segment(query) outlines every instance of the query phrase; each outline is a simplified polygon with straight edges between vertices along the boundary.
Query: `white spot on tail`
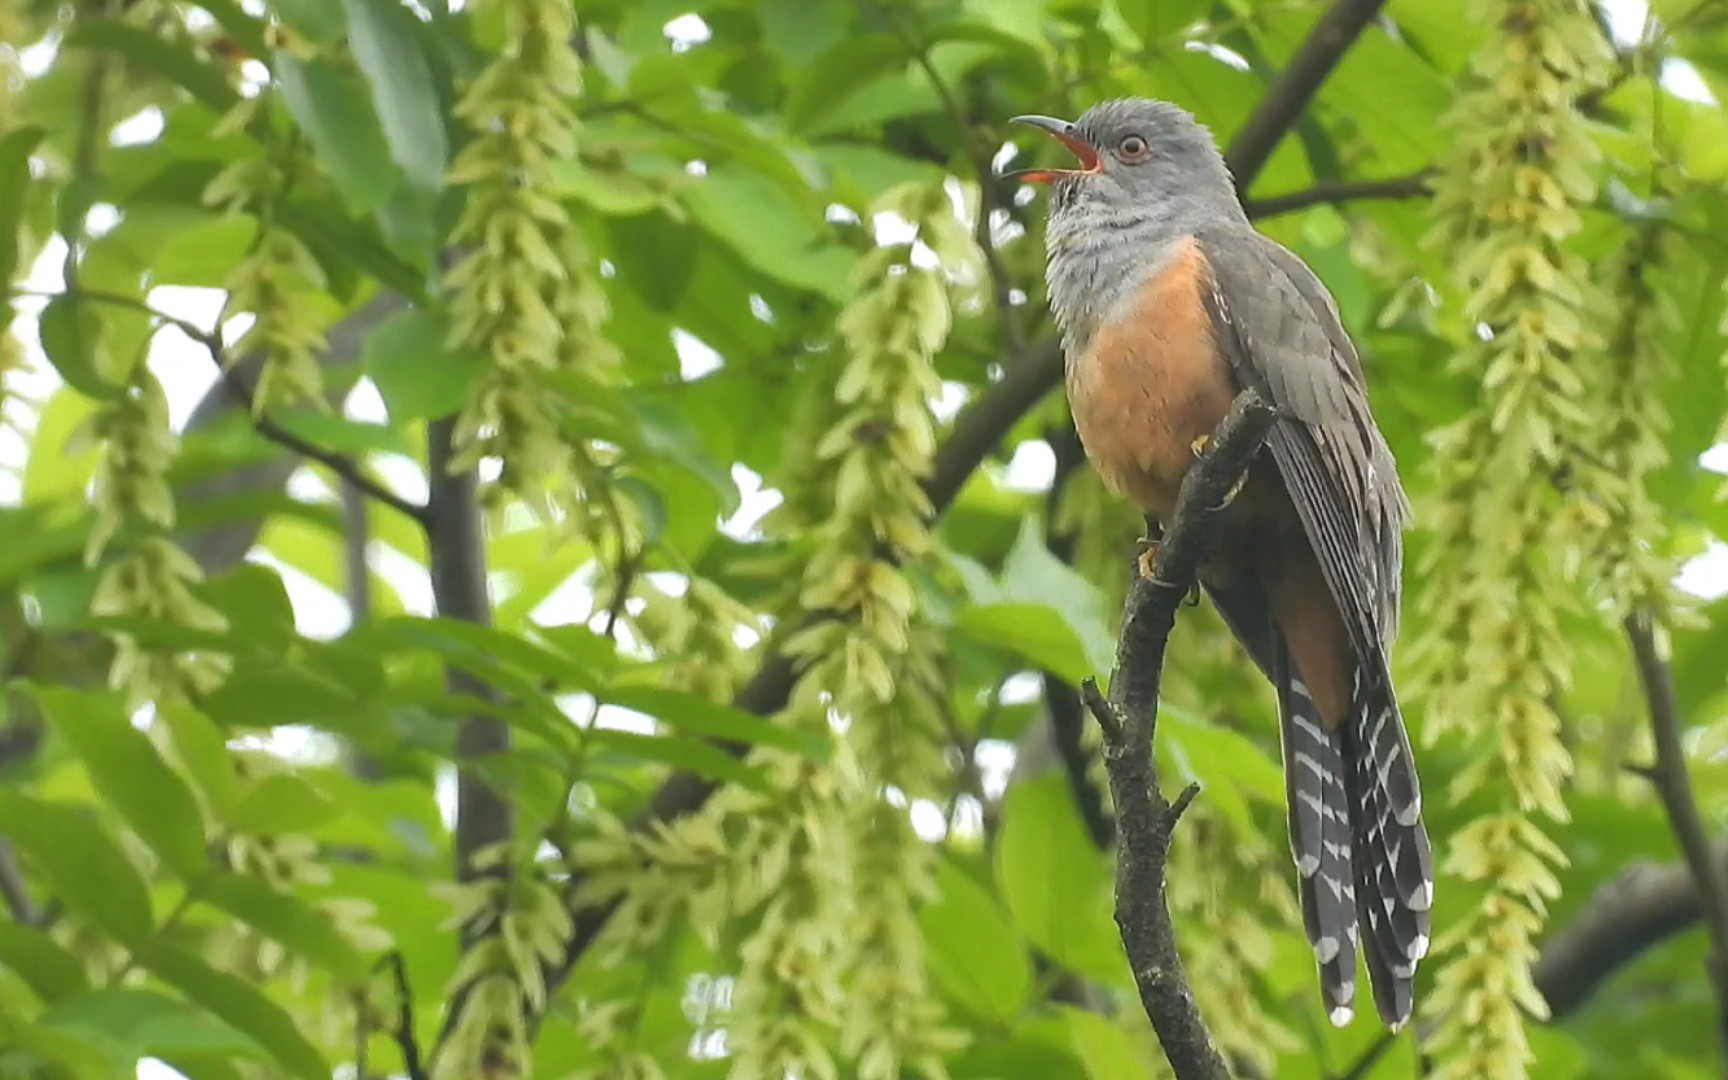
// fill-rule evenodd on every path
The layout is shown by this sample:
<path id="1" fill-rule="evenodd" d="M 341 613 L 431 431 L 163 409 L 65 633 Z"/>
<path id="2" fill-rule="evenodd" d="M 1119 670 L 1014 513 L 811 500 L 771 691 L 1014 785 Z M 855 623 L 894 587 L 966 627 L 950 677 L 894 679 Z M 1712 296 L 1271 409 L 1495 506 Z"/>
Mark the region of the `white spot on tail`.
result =
<path id="1" fill-rule="evenodd" d="M 1314 949 L 1317 960 L 1322 964 L 1330 963 L 1338 954 L 1340 950 L 1340 945 L 1336 937 L 1327 935 L 1317 939 L 1314 945 Z"/>
<path id="2" fill-rule="evenodd" d="M 1304 878 L 1312 877 L 1319 867 L 1319 859 L 1311 854 L 1299 857 L 1295 862 L 1300 876 Z"/>
<path id="3" fill-rule="evenodd" d="M 1301 679 L 1290 679 L 1289 686 L 1292 691 L 1307 700 L 1313 701 L 1311 691 Z"/>
<path id="4" fill-rule="evenodd" d="M 1348 1005 L 1338 1005 L 1329 1012 L 1329 1019 L 1333 1026 L 1340 1028 L 1347 1026 L 1354 1020 L 1354 1009 Z"/>
<path id="5" fill-rule="evenodd" d="M 1424 881 L 1415 891 L 1407 906 L 1414 911 L 1426 911 L 1430 909 L 1433 896 L 1433 886 L 1431 881 Z"/>
<path id="6" fill-rule="evenodd" d="M 1409 949 L 1409 955 L 1412 961 L 1419 960 L 1425 956 L 1430 946 L 1430 940 L 1427 934 L 1418 934 L 1412 939 Z"/>

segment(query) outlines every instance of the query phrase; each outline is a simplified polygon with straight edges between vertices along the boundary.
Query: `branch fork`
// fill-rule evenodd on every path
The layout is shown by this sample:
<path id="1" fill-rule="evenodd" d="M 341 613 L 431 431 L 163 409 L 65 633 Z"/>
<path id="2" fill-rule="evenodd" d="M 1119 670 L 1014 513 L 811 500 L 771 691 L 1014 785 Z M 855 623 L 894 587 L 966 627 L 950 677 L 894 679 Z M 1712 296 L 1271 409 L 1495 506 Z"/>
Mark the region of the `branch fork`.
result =
<path id="1" fill-rule="evenodd" d="M 1221 515 L 1278 417 L 1275 409 L 1252 389 L 1240 395 L 1183 480 L 1174 517 L 1159 543 L 1150 574 L 1137 577 L 1126 598 L 1115 666 L 1107 697 L 1090 677 L 1081 684 L 1081 698 L 1104 733 L 1104 762 L 1116 808 L 1118 831 L 1115 916 L 1141 1001 L 1178 1080 L 1228 1080 L 1230 1074 L 1195 1003 L 1178 948 L 1165 894 L 1167 860 L 1175 827 L 1201 789 L 1191 782 L 1172 800 L 1165 799 L 1158 778 L 1154 739 L 1165 651 L 1178 608 L 1195 585 L 1199 567 L 1216 534 Z"/>

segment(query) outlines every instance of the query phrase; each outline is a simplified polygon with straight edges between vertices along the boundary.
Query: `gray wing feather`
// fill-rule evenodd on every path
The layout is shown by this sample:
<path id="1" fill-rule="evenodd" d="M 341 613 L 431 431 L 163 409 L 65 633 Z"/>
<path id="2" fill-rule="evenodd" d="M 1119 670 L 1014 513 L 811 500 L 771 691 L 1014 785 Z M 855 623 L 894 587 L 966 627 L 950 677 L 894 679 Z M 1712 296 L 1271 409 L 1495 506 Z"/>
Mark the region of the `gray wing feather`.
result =
<path id="1" fill-rule="evenodd" d="M 1221 344 L 1244 384 L 1259 385 L 1286 414 L 1268 441 L 1358 649 L 1365 656 L 1386 650 L 1398 631 L 1403 533 L 1411 514 L 1391 454 L 1372 418 L 1357 354 L 1342 327 L 1334 302 L 1316 277 L 1297 257 L 1250 227 L 1222 229 L 1197 236 L 1214 276 L 1214 320 L 1237 340 Z"/>

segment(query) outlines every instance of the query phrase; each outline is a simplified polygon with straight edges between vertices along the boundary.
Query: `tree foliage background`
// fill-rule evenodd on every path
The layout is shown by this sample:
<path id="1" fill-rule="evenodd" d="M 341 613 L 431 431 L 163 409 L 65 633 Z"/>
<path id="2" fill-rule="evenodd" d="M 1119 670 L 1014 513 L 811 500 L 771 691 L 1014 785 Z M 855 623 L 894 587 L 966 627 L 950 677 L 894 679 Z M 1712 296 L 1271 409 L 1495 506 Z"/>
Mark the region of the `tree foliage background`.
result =
<path id="1" fill-rule="evenodd" d="M 1183 613 L 1169 661 L 1159 751 L 1167 773 L 1205 786 L 1176 841 L 1169 896 L 1202 1010 L 1242 1076 L 1659 1076 L 1720 1076 L 1725 1024 L 1704 957 L 1728 943 L 1728 909 L 1701 904 L 1681 852 L 1718 838 L 1696 866 L 1728 864 L 1728 620 L 1720 585 L 1724 330 L 1728 229 L 1728 8 L 1715 0 L 1483 0 L 1116 0 L 486 1 L 465 6 L 380 0 L 0 0 L 0 267 L 17 320 L 1 347 L 11 497 L 0 515 L 0 643 L 8 682 L 0 741 L 0 1074 L 35 1077 L 129 1076 L 147 1058 L 190 1076 L 1152 1078 L 1163 1070 L 1109 915 L 1111 818 L 1073 685 L 1110 665 L 1113 620 L 1140 525 L 1085 469 L 1065 413 L 1041 278 L 1040 203 L 994 173 L 1013 157 L 1005 118 L 1133 94 L 1176 100 L 1217 131 L 1262 227 L 1310 261 L 1336 295 L 1417 510 L 1400 666 L 1442 872 L 1418 1023 L 1393 1041 L 1370 1020 L 1329 1028 L 1293 902 L 1271 696 L 1205 607 Z"/>

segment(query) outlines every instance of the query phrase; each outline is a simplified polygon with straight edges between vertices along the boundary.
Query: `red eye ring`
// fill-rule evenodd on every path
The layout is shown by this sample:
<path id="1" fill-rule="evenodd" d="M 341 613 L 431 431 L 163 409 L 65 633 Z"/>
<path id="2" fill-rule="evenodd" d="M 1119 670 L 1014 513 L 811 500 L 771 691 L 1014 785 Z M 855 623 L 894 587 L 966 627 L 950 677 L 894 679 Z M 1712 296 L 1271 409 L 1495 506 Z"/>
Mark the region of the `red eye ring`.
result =
<path id="1" fill-rule="evenodd" d="M 1127 163 L 1134 163 L 1145 160 L 1150 154 L 1150 147 L 1148 143 L 1143 137 L 1136 134 L 1130 134 L 1121 138 L 1117 144 L 1116 153 L 1119 159 Z"/>

